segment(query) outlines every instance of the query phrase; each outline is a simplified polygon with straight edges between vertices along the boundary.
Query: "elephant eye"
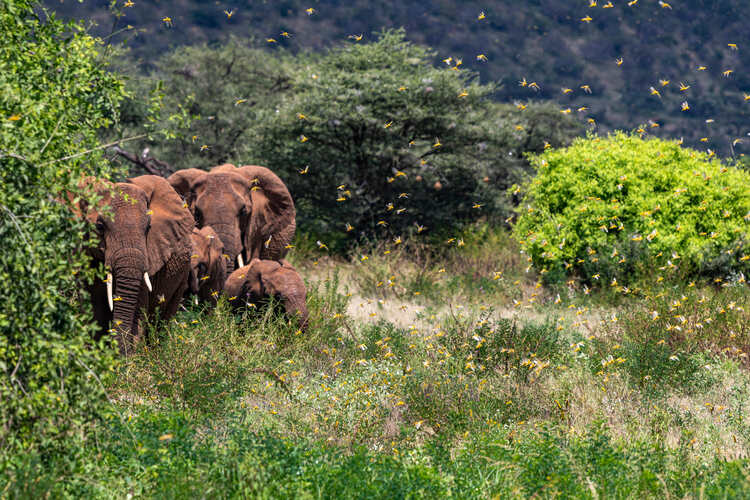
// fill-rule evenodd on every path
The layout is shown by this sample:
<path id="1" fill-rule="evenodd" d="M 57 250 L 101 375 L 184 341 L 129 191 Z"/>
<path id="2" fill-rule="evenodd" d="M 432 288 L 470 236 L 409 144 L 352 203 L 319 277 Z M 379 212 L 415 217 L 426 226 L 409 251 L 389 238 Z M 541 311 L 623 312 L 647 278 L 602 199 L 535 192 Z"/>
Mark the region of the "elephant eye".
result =
<path id="1" fill-rule="evenodd" d="M 241 216 L 245 216 L 248 214 L 248 210 L 247 206 L 243 205 L 240 209 L 240 214 Z"/>

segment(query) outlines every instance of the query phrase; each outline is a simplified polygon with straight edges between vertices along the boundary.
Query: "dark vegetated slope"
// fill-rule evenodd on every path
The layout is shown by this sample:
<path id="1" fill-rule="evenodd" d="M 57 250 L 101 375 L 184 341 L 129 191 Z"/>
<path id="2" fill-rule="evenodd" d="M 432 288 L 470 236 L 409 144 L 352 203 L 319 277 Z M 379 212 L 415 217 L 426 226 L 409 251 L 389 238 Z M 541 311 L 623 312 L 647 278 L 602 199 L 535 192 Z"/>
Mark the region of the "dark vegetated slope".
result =
<path id="1" fill-rule="evenodd" d="M 744 135 L 750 102 L 745 103 L 744 92 L 750 90 L 750 79 L 742 69 L 747 67 L 748 53 L 743 21 L 750 13 L 750 4 L 739 0 L 674 0 L 667 9 L 654 0 L 641 0 L 631 6 L 624 0 L 615 1 L 614 8 L 588 7 L 588 1 L 537 0 L 524 2 L 491 1 L 377 2 L 354 0 L 255 2 L 247 1 L 205 3 L 197 0 L 176 0 L 172 2 L 135 2 L 117 22 L 118 29 L 130 24 L 140 31 L 128 43 L 146 65 L 154 56 L 173 46 L 225 40 L 228 35 L 255 36 L 261 43 L 272 36 L 278 42 L 267 44 L 272 51 L 282 47 L 295 51 L 348 43 L 347 35 L 364 33 L 363 42 L 372 38 L 371 33 L 384 27 L 405 27 L 410 40 L 437 48 L 440 57 L 463 58 L 464 66 L 479 71 L 484 81 L 499 80 L 503 84 L 496 95 L 499 100 L 554 99 L 564 108 L 589 108 L 579 114 L 583 119 L 594 118 L 601 129 L 633 129 L 652 120 L 660 127 L 647 127 L 652 134 L 685 138 L 686 142 L 727 155 L 731 153 L 730 141 Z M 96 23 L 95 32 L 104 35 L 111 33 L 113 18 L 106 0 L 79 3 L 48 0 L 45 4 L 66 16 L 90 19 Z M 542 86 L 539 92 L 517 85 L 523 77 Z M 174 21 L 171 28 L 161 21 L 167 15 Z M 691 88 L 682 93 L 678 88 L 683 81 Z M 661 98 L 650 93 L 651 85 L 660 91 Z M 689 111 L 680 110 L 683 101 L 688 101 Z M 289 39 L 279 35 L 284 30 L 293 34 Z M 481 53 L 487 56 L 486 63 L 475 58 Z M 579 87 L 590 84 L 590 95 Z M 737 43 L 740 50 L 732 50 L 728 44 Z M 486 19 L 478 20 L 479 12 L 486 12 Z M 593 18 L 589 24 L 580 20 L 586 16 Z M 561 88 L 571 88 L 574 92 L 563 94 Z M 734 71 L 726 78 L 721 73 L 730 69 Z M 659 79 L 671 81 L 663 88 Z M 316 9 L 310 16 L 305 12 L 308 8 Z M 128 32 L 114 38 L 120 41 Z"/>

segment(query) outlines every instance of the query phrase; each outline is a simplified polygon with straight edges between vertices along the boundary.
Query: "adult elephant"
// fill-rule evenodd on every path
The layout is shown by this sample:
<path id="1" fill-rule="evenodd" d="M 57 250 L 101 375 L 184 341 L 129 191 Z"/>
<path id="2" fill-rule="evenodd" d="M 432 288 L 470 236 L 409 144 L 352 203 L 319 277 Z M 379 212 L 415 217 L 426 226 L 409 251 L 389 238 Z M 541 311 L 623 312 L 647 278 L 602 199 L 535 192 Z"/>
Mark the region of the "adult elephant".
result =
<path id="1" fill-rule="evenodd" d="M 98 278 L 89 288 L 95 316 L 103 332 L 110 326 L 117 339 L 121 353 L 127 354 L 140 337 L 139 326 L 142 311 L 151 317 L 157 316 L 162 320 L 170 318 L 176 311 L 188 283 L 191 249 L 190 235 L 194 225 L 193 218 L 178 195 L 166 180 L 158 176 L 146 175 L 118 183 L 87 180 L 86 184 L 92 184 L 99 198 L 95 206 L 90 206 L 82 202 L 78 204 L 79 214 L 91 222 L 99 242 L 91 250 L 94 264 L 103 263 L 108 270 L 106 282 Z"/>
<path id="2" fill-rule="evenodd" d="M 257 305 L 270 297 L 278 299 L 283 305 L 288 316 L 298 318 L 302 329 L 306 329 L 308 320 L 308 310 L 306 306 L 306 289 L 302 278 L 293 266 L 285 260 L 276 261 L 253 259 L 249 265 L 239 268 L 229 275 L 225 283 L 223 292 L 235 309 L 241 309 L 247 304 Z"/>
<path id="3" fill-rule="evenodd" d="M 259 166 L 248 166 L 236 167 L 229 163 L 212 168 L 209 172 L 193 168 L 181 170 L 171 175 L 167 180 L 184 199 L 194 216 L 197 227 L 211 226 L 220 238 L 230 259 L 227 263 L 227 275 L 236 267 L 240 267 L 254 258 L 278 260 L 286 255 L 296 227 L 296 212 L 293 201 L 286 186 L 280 178 L 269 169 Z"/>

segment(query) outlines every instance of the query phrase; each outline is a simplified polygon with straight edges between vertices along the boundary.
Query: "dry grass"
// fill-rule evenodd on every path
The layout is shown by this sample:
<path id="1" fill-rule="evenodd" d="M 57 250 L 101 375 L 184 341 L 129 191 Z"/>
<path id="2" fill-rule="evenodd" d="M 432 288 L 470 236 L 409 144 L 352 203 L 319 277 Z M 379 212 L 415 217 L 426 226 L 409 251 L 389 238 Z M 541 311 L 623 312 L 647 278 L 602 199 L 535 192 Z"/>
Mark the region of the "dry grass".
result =
<path id="1" fill-rule="evenodd" d="M 544 287 L 510 245 L 498 250 L 491 242 L 503 239 L 499 235 L 467 243 L 464 254 L 456 248 L 445 250 L 442 262 L 398 248 L 385 255 L 383 248 L 349 259 L 322 258 L 295 264 L 310 288 L 311 329 L 303 335 L 267 311 L 258 317 L 233 320 L 220 310 L 187 330 L 172 329 L 158 353 L 145 354 L 119 386 L 122 404 L 133 408 L 191 400 L 213 415 L 212 433 L 227 426 L 224 420 L 239 417 L 244 427 L 261 433 L 269 429 L 289 437 L 320 440 L 352 450 L 359 445 L 396 454 L 439 437 L 461 446 L 480 433 L 553 425 L 572 435 L 583 435 L 603 421 L 610 436 L 623 442 L 643 440 L 679 450 L 696 461 L 715 456 L 738 458 L 750 447 L 750 429 L 740 417 L 750 411 L 750 379 L 739 354 L 721 351 L 730 344 L 739 350 L 749 335 L 742 323 L 748 315 L 732 292 L 701 289 L 709 298 L 699 305 L 684 298 L 682 308 L 696 307 L 685 323 L 693 327 L 710 311 L 717 319 L 699 341 L 675 334 L 658 343 L 665 327 L 680 312 L 670 311 L 670 301 L 682 293 L 679 289 L 663 292 L 660 323 L 650 318 L 656 302 L 631 295 L 613 303 L 579 289 Z M 224 363 L 222 377 L 230 382 L 222 389 L 191 398 L 205 384 L 216 386 L 212 363 Z M 273 376 L 255 371 L 260 367 L 273 371 Z M 678 354 L 679 363 L 666 358 L 672 353 Z M 171 363 L 186 356 L 190 362 Z"/>

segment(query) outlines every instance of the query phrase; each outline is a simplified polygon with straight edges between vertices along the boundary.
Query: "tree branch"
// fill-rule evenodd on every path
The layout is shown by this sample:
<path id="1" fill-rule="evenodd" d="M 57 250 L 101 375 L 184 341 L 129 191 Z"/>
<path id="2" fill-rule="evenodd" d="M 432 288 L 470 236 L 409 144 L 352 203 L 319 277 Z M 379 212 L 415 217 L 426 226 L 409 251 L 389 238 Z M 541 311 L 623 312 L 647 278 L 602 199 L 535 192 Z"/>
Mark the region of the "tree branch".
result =
<path id="1" fill-rule="evenodd" d="M 5 150 L 0 150 L 0 158 L 10 157 L 26 163 L 30 165 L 33 165 L 29 160 L 22 156 L 14 153 L 3 151 Z"/>
<path id="2" fill-rule="evenodd" d="M 116 154 L 124 158 L 134 164 L 142 168 L 151 174 L 163 177 L 167 177 L 175 171 L 170 165 L 163 161 L 150 157 L 148 148 L 144 149 L 139 157 L 134 154 L 124 150 L 117 145 L 111 148 Z"/>
<path id="3" fill-rule="evenodd" d="M 4 205 L 0 204 L 0 208 L 1 207 L 7 212 L 22 238 L 27 246 L 31 247 L 30 243 L 22 229 L 19 223 L 17 218 L 13 212 Z"/>
<path id="4" fill-rule="evenodd" d="M 101 145 L 91 149 L 78 153 L 53 160 L 42 163 L 38 166 L 44 166 L 68 160 L 82 156 L 93 152 L 98 150 L 105 149 L 118 145 L 124 142 L 140 139 L 147 136 L 147 134 L 141 134 L 136 136 L 131 137 L 117 140 L 107 144 Z"/>

